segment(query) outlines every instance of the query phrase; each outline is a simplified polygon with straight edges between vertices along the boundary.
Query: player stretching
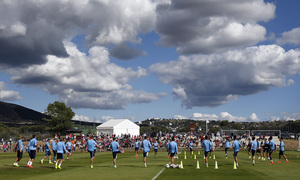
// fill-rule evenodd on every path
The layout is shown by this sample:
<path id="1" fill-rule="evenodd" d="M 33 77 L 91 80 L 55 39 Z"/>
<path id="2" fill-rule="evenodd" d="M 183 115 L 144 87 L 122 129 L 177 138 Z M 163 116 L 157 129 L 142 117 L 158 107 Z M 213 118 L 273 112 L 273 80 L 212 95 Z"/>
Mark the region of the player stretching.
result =
<path id="1" fill-rule="evenodd" d="M 151 145 L 149 141 L 147 140 L 147 136 L 145 136 L 144 139 L 141 144 L 141 148 L 143 149 L 143 158 L 144 166 L 147 167 L 146 162 L 146 158 L 148 155 L 149 150 L 150 152 Z"/>
<path id="2" fill-rule="evenodd" d="M 55 165 L 55 169 L 59 168 L 60 170 L 61 168 L 61 166 L 64 158 L 63 155 L 64 151 L 68 153 L 69 154 L 70 152 L 66 149 L 65 145 L 64 140 L 62 137 L 59 142 L 58 142 L 56 146 L 57 156 L 57 160 Z"/>
<path id="3" fill-rule="evenodd" d="M 32 164 L 35 158 L 36 154 L 36 150 L 37 142 L 35 133 L 32 137 L 32 138 L 27 146 L 30 148 L 28 148 L 29 158 L 30 156 L 28 163 L 27 162 L 27 167 L 33 168 Z"/>
<path id="4" fill-rule="evenodd" d="M 206 134 L 205 139 L 204 141 L 203 141 L 201 146 L 204 147 L 204 151 L 205 157 L 206 167 L 208 167 L 208 158 L 207 160 L 208 151 L 209 153 L 212 148 L 213 150 L 213 148 L 210 144 L 210 140 L 209 142 L 208 137 Z"/>
<path id="5" fill-rule="evenodd" d="M 154 154 L 155 159 L 157 157 L 158 147 L 159 145 L 157 140 L 156 138 L 154 144 L 153 142 Z"/>
<path id="6" fill-rule="evenodd" d="M 116 165 L 117 153 L 119 153 L 122 151 L 120 150 L 119 149 L 119 143 L 117 142 L 116 141 L 115 137 L 113 137 L 113 141 L 111 142 L 110 147 L 112 151 L 113 157 L 114 168 L 118 167 Z M 122 154 L 124 151 L 123 149 Z"/>
<path id="7" fill-rule="evenodd" d="M 226 138 L 225 147 L 225 155 L 227 160 L 228 149 L 230 148 L 231 144 L 228 139 L 229 138 Z"/>
<path id="8" fill-rule="evenodd" d="M 56 137 L 52 142 L 51 147 L 52 145 L 53 157 L 53 162 L 56 163 L 56 159 L 55 161 L 56 157 L 56 153 L 57 155 L 56 151 L 57 139 Z"/>
<path id="9" fill-rule="evenodd" d="M 41 164 L 43 164 L 44 160 L 48 157 L 49 157 L 49 164 L 53 164 L 51 161 L 51 154 L 50 147 L 51 149 L 50 144 L 50 139 L 47 139 L 47 142 L 45 144 L 45 150 L 46 152 L 45 157 L 41 160 Z"/>
<path id="10" fill-rule="evenodd" d="M 287 164 L 289 162 L 286 156 L 285 157 L 284 148 L 285 145 L 282 138 L 280 138 L 280 142 L 279 147 L 280 148 L 279 157 L 278 163 L 281 163 L 281 154 L 285 159 Z"/>
<path id="11" fill-rule="evenodd" d="M 138 158 L 138 154 L 139 150 L 140 140 L 139 142 L 137 138 L 134 142 L 135 146 L 135 158 Z"/>
<path id="12" fill-rule="evenodd" d="M 270 164 L 273 165 L 274 163 L 272 157 L 272 153 L 276 151 L 276 147 L 275 143 L 272 138 L 272 136 L 270 136 L 269 141 L 269 149 L 270 147 L 269 155 L 271 162 Z"/>
<path id="13" fill-rule="evenodd" d="M 23 137 L 19 140 L 18 141 L 18 142 L 16 146 L 17 146 L 17 158 L 14 163 L 14 166 L 19 167 L 18 162 L 19 164 L 19 162 L 22 158 L 23 153 L 23 149 L 24 145 L 23 147 L 23 142 L 25 139 L 25 137 Z"/>
<path id="14" fill-rule="evenodd" d="M 91 168 L 93 168 L 93 160 L 95 155 L 94 151 L 94 147 L 99 147 L 95 141 L 93 139 L 91 135 L 90 139 L 86 142 L 87 147 L 88 147 L 87 149 L 90 154 L 90 155 L 91 161 L 90 159 L 91 163 Z"/>
<path id="15" fill-rule="evenodd" d="M 253 165 L 255 165 L 255 153 L 257 149 L 257 141 L 255 140 L 255 136 L 253 136 L 252 139 L 251 145 L 251 149 L 250 150 L 252 155 Z"/>
<path id="16" fill-rule="evenodd" d="M 168 143 L 167 150 L 170 154 L 171 158 L 171 165 L 175 164 L 174 163 L 174 155 L 177 154 L 178 154 L 178 150 L 177 143 L 174 141 L 175 139 L 173 135 L 172 140 L 169 144 Z"/>
<path id="17" fill-rule="evenodd" d="M 233 145 L 232 145 L 234 150 L 233 154 L 235 162 L 236 162 L 236 166 L 238 167 L 238 164 L 237 155 L 239 151 L 239 147 L 242 145 L 240 143 L 237 139 L 236 141 L 236 136 L 234 136 L 234 140 Z"/>

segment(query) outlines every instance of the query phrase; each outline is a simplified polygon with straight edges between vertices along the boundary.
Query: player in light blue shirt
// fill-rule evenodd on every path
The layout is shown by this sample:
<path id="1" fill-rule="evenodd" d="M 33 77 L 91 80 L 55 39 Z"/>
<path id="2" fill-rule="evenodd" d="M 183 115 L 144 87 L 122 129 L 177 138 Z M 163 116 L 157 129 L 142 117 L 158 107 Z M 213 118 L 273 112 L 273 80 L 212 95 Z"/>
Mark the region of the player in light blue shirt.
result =
<path id="1" fill-rule="evenodd" d="M 23 137 L 19 140 L 18 141 L 16 145 L 17 147 L 16 146 L 17 150 L 17 158 L 14 163 L 14 166 L 19 167 L 19 166 L 18 164 L 21 159 L 22 159 L 23 151 L 24 145 L 23 147 L 23 142 L 25 139 L 25 137 Z"/>
<path id="2" fill-rule="evenodd" d="M 227 160 L 228 149 L 229 149 L 231 145 L 228 138 L 226 138 L 225 147 L 225 154 Z"/>
<path id="3" fill-rule="evenodd" d="M 150 152 L 151 145 L 149 141 L 147 140 L 147 136 L 145 136 L 144 139 L 141 144 L 141 148 L 143 149 L 143 155 L 144 159 L 143 157 L 144 166 L 147 167 L 146 162 L 146 158 L 148 155 L 149 150 Z"/>
<path id="4" fill-rule="evenodd" d="M 278 139 L 280 140 L 280 144 L 278 145 L 280 150 L 279 154 L 279 158 L 278 163 L 281 163 L 281 154 L 285 159 L 287 164 L 289 162 L 284 152 L 284 149 L 285 145 L 282 138 Z"/>
<path id="5" fill-rule="evenodd" d="M 32 164 L 35 158 L 36 154 L 36 150 L 37 142 L 35 133 L 32 137 L 32 138 L 27 146 L 29 147 L 28 150 L 29 156 L 29 160 L 27 164 L 27 167 L 29 167 L 33 168 Z"/>
<path id="6" fill-rule="evenodd" d="M 55 161 L 56 157 L 56 153 L 57 155 L 56 148 L 57 142 L 57 138 L 56 138 L 52 141 L 51 148 L 52 146 L 53 156 L 53 163 L 54 161 L 56 164 L 56 159 Z"/>
<path id="7" fill-rule="evenodd" d="M 156 159 L 157 155 L 159 144 L 156 138 L 154 144 L 153 142 L 154 156 Z"/>
<path id="8" fill-rule="evenodd" d="M 236 166 L 238 167 L 238 164 L 237 155 L 239 151 L 239 146 L 240 148 L 241 144 L 237 139 L 235 135 L 234 137 L 234 141 L 232 145 L 232 146 L 234 150 L 233 154 L 235 162 L 236 162 Z"/>
<path id="9" fill-rule="evenodd" d="M 212 158 L 212 153 L 214 150 L 214 146 L 212 142 L 212 140 L 210 140 L 210 158 Z"/>
<path id="10" fill-rule="evenodd" d="M 177 143 L 176 144 L 175 139 L 173 135 L 172 140 L 169 144 L 168 143 L 167 150 L 170 154 L 171 160 L 171 164 L 174 164 L 174 155 L 177 154 L 178 154 L 178 150 Z"/>
<path id="11" fill-rule="evenodd" d="M 193 150 L 193 148 L 194 144 L 192 140 L 188 143 L 190 154 L 190 158 L 192 158 Z"/>
<path id="12" fill-rule="evenodd" d="M 141 142 L 137 139 L 136 138 L 134 142 L 135 148 L 135 158 L 138 158 L 139 149 L 140 143 Z"/>
<path id="13" fill-rule="evenodd" d="M 203 141 L 201 146 L 204 148 L 205 160 L 207 168 L 208 166 L 208 158 L 207 160 L 208 151 L 209 153 L 212 148 L 213 150 L 213 148 L 210 143 L 210 139 L 209 141 L 207 134 L 205 137 L 205 140 Z"/>
<path id="14" fill-rule="evenodd" d="M 72 147 L 71 138 L 68 138 L 68 140 L 65 145 L 67 150 L 71 153 L 69 154 L 67 154 L 67 160 L 69 160 L 69 156 L 73 154 L 71 154 L 72 150 Z"/>
<path id="15" fill-rule="evenodd" d="M 273 165 L 274 163 L 272 157 L 272 153 L 276 150 L 276 146 L 274 141 L 273 140 L 271 135 L 269 138 L 269 149 L 270 147 L 269 155 L 271 163 L 269 164 Z"/>
<path id="16" fill-rule="evenodd" d="M 252 137 L 251 146 L 251 150 L 250 150 L 252 154 L 253 165 L 255 165 L 255 153 L 257 149 L 257 141 L 255 140 L 255 136 Z"/>
<path id="17" fill-rule="evenodd" d="M 45 144 L 45 149 L 46 153 L 44 158 L 41 160 L 41 164 L 43 164 L 44 160 L 48 157 L 49 157 L 49 164 L 53 164 L 51 161 L 51 153 L 50 149 L 51 149 L 50 143 L 50 139 L 47 139 L 47 142 Z"/>
<path id="18" fill-rule="evenodd" d="M 259 139 L 256 140 L 257 144 L 257 148 L 256 153 L 258 157 L 258 159 L 261 159 L 262 158 L 261 147 L 261 142 L 260 144 Z"/>
<path id="19" fill-rule="evenodd" d="M 122 151 L 119 149 L 120 147 L 118 142 L 116 141 L 115 137 L 113 137 L 113 141 L 111 142 L 110 147 L 112 151 L 113 159 L 114 168 L 118 167 L 116 165 L 117 153 L 124 153 L 124 150 Z"/>
<path id="20" fill-rule="evenodd" d="M 99 147 L 99 145 L 94 141 L 92 135 L 90 138 L 86 143 L 87 149 L 90 154 L 91 162 L 91 168 L 93 168 L 93 160 L 95 155 L 94 152 L 95 147 Z"/>
<path id="21" fill-rule="evenodd" d="M 62 138 L 61 138 L 59 142 L 58 142 L 56 146 L 57 156 L 57 160 L 55 166 L 56 169 L 58 169 L 56 168 L 61 169 L 61 167 L 64 157 L 63 158 L 63 153 L 66 152 L 69 154 L 70 152 L 66 149 L 64 141 L 66 139 Z M 59 162 L 59 166 L 58 164 Z"/>

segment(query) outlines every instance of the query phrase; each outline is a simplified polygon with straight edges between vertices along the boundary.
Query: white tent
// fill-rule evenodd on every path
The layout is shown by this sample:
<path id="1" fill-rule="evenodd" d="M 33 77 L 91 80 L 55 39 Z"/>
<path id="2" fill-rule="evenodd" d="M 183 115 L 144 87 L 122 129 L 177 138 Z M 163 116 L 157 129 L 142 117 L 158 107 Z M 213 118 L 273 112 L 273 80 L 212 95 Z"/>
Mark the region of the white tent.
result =
<path id="1" fill-rule="evenodd" d="M 106 134 L 111 134 L 109 135 L 115 134 L 116 136 L 120 136 L 125 134 L 129 135 L 128 134 L 136 136 L 140 135 L 140 127 L 131 121 L 127 119 L 112 119 L 98 126 L 97 127 L 97 135 L 100 135 L 101 133 Z"/>

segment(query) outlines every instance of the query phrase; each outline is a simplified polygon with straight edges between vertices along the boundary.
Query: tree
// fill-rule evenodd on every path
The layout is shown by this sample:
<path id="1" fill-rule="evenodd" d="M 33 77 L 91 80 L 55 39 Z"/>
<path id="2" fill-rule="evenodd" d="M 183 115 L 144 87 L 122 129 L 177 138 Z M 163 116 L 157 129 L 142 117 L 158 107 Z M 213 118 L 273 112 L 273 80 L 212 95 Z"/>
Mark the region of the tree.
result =
<path id="1" fill-rule="evenodd" d="M 224 127 L 225 126 L 229 126 L 229 121 L 228 120 L 224 120 L 220 122 L 220 126 Z"/>
<path id="2" fill-rule="evenodd" d="M 64 133 L 65 130 L 72 128 L 72 125 L 71 120 L 75 115 L 76 114 L 72 111 L 71 107 L 68 107 L 62 102 L 55 101 L 54 103 L 49 103 L 46 110 L 45 109 L 45 114 L 48 115 L 49 118 L 44 118 L 44 120 L 48 121 L 50 131 Z"/>

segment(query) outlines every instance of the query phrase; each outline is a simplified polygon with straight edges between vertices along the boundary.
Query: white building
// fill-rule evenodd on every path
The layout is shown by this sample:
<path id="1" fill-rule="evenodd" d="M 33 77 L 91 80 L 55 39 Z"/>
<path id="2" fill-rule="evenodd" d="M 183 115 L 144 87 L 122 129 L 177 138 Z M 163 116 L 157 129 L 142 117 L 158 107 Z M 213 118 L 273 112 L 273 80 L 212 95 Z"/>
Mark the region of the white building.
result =
<path id="1" fill-rule="evenodd" d="M 106 134 L 111 134 L 109 135 L 115 134 L 116 136 L 120 136 L 126 134 L 128 135 L 129 134 L 132 136 L 136 136 L 140 135 L 140 127 L 131 121 L 127 119 L 112 119 L 98 126 L 97 127 L 97 135 L 100 135 L 101 133 Z"/>

